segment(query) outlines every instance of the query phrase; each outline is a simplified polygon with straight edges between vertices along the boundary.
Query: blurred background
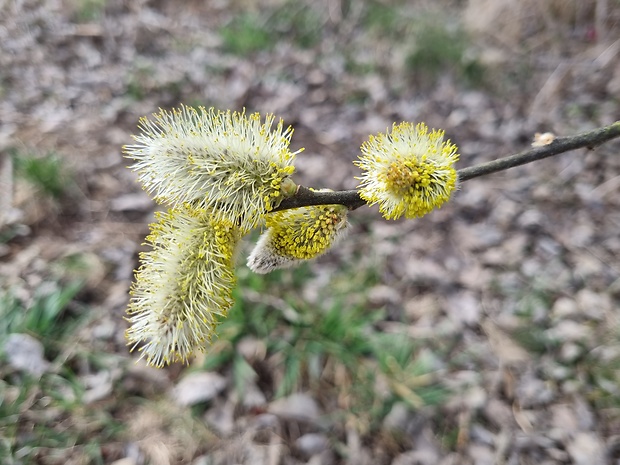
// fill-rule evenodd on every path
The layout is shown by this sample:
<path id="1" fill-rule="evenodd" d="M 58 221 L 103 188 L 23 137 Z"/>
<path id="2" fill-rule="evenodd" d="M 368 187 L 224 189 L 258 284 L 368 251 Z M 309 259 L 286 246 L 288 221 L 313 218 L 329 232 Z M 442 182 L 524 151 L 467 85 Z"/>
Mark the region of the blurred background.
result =
<path id="1" fill-rule="evenodd" d="M 449 204 L 419 220 L 386 222 L 373 207 L 352 212 L 349 237 L 328 255 L 298 268 L 261 276 L 250 273 L 244 262 L 256 234 L 246 239 L 239 257 L 236 301 L 213 346 L 186 366 L 176 365 L 160 370 L 146 367 L 126 348 L 124 315 L 134 268 L 156 206 L 140 189 L 120 150 L 137 130 L 138 117 L 181 104 L 274 113 L 295 128 L 291 149 L 306 148 L 297 158 L 295 181 L 314 188 L 354 189 L 359 172 L 352 164 L 364 139 L 401 121 L 423 122 L 443 130 L 461 150 L 460 168 L 529 148 L 535 132 L 551 131 L 561 137 L 608 124 L 620 117 L 620 0 L 362 0 L 225 0 L 168 2 L 161 0 L 0 0 L 0 464 L 229 465 L 620 464 L 620 341 L 617 334 L 620 293 L 620 142 L 573 152 L 465 183 Z"/>

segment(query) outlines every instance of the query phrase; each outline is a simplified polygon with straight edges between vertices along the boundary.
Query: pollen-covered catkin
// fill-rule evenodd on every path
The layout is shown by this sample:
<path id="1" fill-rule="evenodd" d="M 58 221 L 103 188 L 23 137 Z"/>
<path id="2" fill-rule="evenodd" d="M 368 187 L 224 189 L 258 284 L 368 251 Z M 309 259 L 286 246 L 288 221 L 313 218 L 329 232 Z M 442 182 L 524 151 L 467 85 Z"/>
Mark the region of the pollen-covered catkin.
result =
<path id="1" fill-rule="evenodd" d="M 281 120 L 274 126 L 275 117 L 269 113 L 263 118 L 257 113 L 234 112 L 182 106 L 171 111 L 161 110 L 150 119 L 141 117 L 139 127 L 141 133 L 133 136 L 136 144 L 124 146 L 124 155 L 136 161 L 132 167 L 137 173 L 143 188 L 152 195 L 157 202 L 176 208 L 184 205 L 199 209 L 209 209 L 215 218 L 232 222 L 247 232 L 260 223 L 264 214 L 275 208 L 290 191 L 283 188 L 285 182 L 294 171 L 293 161 L 297 152 L 289 151 L 290 138 L 293 131 L 291 127 L 285 128 Z"/>
<path id="2" fill-rule="evenodd" d="M 343 237 L 347 223 L 347 207 L 340 205 L 322 205 L 299 208 L 272 213 L 266 216 L 267 229 L 262 235 L 248 259 L 248 265 L 255 273 L 266 273 L 278 268 L 289 267 L 302 261 L 314 258 L 321 255 L 327 251 Z"/>
<path id="3" fill-rule="evenodd" d="M 225 316 L 233 303 L 232 292 L 236 280 L 233 265 L 235 249 L 241 237 L 240 231 L 229 222 L 214 219 L 210 212 L 181 208 L 157 214 L 158 221 L 150 226 L 152 231 L 145 241 L 153 248 L 141 254 L 141 267 L 136 271 L 135 280 L 130 290 L 131 297 L 127 312 L 130 325 L 126 333 L 128 345 L 138 349 L 149 365 L 159 367 L 177 361 L 186 362 L 195 350 L 203 351 L 212 338 L 219 318 Z"/>
<path id="4" fill-rule="evenodd" d="M 393 126 L 391 133 L 380 133 L 376 136 L 372 136 L 361 146 L 362 156 L 354 163 L 364 171 L 360 179 L 360 196 L 370 205 L 379 204 L 380 211 L 386 219 L 397 219 L 404 215 L 407 218 L 421 217 L 449 200 L 450 196 L 457 186 L 457 173 L 453 165 L 458 159 L 457 147 L 449 141 L 444 141 L 444 132 L 439 130 L 429 131 L 427 126 L 422 123 L 416 125 L 406 122 Z"/>

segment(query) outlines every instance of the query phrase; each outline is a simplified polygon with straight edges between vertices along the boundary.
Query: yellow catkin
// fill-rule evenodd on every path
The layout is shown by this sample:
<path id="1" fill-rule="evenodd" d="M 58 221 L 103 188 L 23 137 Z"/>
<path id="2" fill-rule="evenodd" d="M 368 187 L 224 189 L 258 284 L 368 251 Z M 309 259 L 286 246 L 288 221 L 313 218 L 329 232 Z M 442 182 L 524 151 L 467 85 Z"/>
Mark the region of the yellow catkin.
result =
<path id="1" fill-rule="evenodd" d="M 143 188 L 152 195 L 156 201 L 174 208 L 190 204 L 193 208 L 210 210 L 212 215 L 218 219 L 232 222 L 247 231 L 261 223 L 264 214 L 275 208 L 284 197 L 291 193 L 282 187 L 294 171 L 293 161 L 297 152 L 290 152 L 289 145 L 293 131 L 291 127 L 285 128 L 281 120 L 275 125 L 275 117 L 269 113 L 263 118 L 257 112 L 248 115 L 244 112 L 219 111 L 212 108 L 182 106 L 171 111 L 161 110 L 150 118 L 141 118 L 139 124 L 140 134 L 132 136 L 137 143 L 123 147 L 125 156 L 135 161 L 132 167 L 137 173 Z"/>
<path id="2" fill-rule="evenodd" d="M 409 218 L 421 217 L 446 202 L 457 187 L 457 173 L 453 165 L 458 159 L 457 147 L 449 141 L 444 141 L 444 132 L 439 130 L 429 131 L 424 123 L 416 124 L 405 122 L 393 126 L 391 132 L 370 137 L 361 147 L 362 156 L 354 163 L 364 171 L 360 179 L 360 196 L 370 205 L 379 204 L 380 211 L 386 219 L 396 219 L 402 216 Z"/>
<path id="3" fill-rule="evenodd" d="M 257 273 L 266 273 L 275 269 L 291 266 L 305 260 L 311 259 L 321 255 L 331 248 L 343 235 L 347 224 L 347 207 L 340 205 L 323 205 L 317 206 L 305 207 L 277 212 L 267 215 L 266 220 L 267 229 L 262 235 L 248 259 L 248 266 Z"/>
<path id="4" fill-rule="evenodd" d="M 127 312 L 130 326 L 126 333 L 128 344 L 139 351 L 148 364 L 159 367 L 177 361 L 186 362 L 195 350 L 204 351 L 214 335 L 216 326 L 220 318 L 225 316 L 233 303 L 232 291 L 235 284 L 234 263 L 235 250 L 241 236 L 239 229 L 230 223 L 214 219 L 210 212 L 183 208 L 157 214 L 158 222 L 151 224 L 151 232 L 146 241 L 152 249 L 141 254 L 141 267 L 136 271 L 135 280 L 130 290 L 131 297 Z"/>

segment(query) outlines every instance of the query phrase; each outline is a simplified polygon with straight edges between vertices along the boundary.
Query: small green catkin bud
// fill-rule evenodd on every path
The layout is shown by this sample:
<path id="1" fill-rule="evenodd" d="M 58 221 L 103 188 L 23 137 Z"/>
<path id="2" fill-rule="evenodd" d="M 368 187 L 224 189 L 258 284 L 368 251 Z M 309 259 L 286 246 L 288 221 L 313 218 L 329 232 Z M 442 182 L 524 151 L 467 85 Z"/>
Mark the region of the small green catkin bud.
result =
<path id="1" fill-rule="evenodd" d="M 319 205 L 299 208 L 272 213 L 266 216 L 266 222 L 267 228 L 260 238 L 247 260 L 248 267 L 256 273 L 263 274 L 270 272 L 276 269 L 289 267 L 319 256 L 326 252 L 344 236 L 347 225 L 347 219 L 348 207 L 341 205 Z"/>

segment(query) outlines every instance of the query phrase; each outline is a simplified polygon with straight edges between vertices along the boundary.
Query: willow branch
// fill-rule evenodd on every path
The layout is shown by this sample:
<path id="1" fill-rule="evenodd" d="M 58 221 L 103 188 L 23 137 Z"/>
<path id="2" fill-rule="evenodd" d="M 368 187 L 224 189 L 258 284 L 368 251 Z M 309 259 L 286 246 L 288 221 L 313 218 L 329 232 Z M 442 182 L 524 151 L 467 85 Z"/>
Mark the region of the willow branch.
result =
<path id="1" fill-rule="evenodd" d="M 350 210 L 354 210 L 366 204 L 366 201 L 360 198 L 357 190 L 352 190 L 328 192 L 317 192 L 303 186 L 298 186 L 297 191 L 295 195 L 282 201 L 279 206 L 271 211 L 277 211 L 307 206 L 320 205 L 326 205 L 339 204 L 347 206 Z"/>
<path id="2" fill-rule="evenodd" d="M 512 155 L 492 161 L 458 170 L 458 179 L 462 182 L 482 176 L 502 171 L 573 150 L 586 147 L 590 149 L 616 138 L 620 138 L 620 120 L 611 125 L 573 136 L 558 138 L 549 144 L 541 147 L 537 147 Z M 272 211 L 277 211 L 307 206 L 339 204 L 347 206 L 350 210 L 354 210 L 366 204 L 364 200 L 360 198 L 357 190 L 352 190 L 329 192 L 317 192 L 303 186 L 299 186 L 294 196 L 283 200 L 279 206 Z"/>
<path id="3" fill-rule="evenodd" d="M 548 145 L 527 150 L 504 158 L 462 169 L 458 171 L 459 180 L 464 181 L 529 163 L 535 161 L 580 148 L 586 147 L 590 149 L 616 138 L 620 137 L 620 120 L 608 126 L 573 136 L 556 139 Z"/>

